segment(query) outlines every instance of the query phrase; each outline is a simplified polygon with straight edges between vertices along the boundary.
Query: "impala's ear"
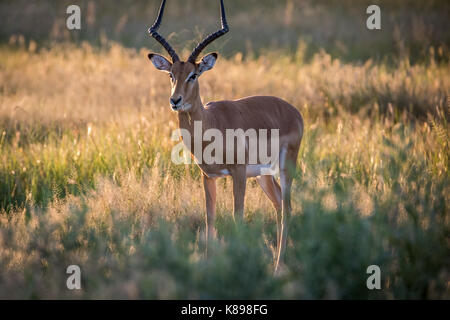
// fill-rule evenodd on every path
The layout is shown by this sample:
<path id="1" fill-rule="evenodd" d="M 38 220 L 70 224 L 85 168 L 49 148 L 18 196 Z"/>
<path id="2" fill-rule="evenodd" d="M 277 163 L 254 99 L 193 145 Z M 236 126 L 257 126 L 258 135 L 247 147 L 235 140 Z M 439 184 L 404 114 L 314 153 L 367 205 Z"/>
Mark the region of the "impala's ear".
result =
<path id="1" fill-rule="evenodd" d="M 158 54 L 154 53 L 150 53 L 149 52 L 148 57 L 156 68 L 159 70 L 166 72 L 170 72 L 172 65 L 172 63 L 170 62 L 164 57 Z"/>
<path id="2" fill-rule="evenodd" d="M 218 54 L 214 52 L 215 53 L 210 53 L 204 56 L 199 64 L 199 74 L 201 74 L 206 71 L 212 69 L 214 66 L 218 56 Z"/>

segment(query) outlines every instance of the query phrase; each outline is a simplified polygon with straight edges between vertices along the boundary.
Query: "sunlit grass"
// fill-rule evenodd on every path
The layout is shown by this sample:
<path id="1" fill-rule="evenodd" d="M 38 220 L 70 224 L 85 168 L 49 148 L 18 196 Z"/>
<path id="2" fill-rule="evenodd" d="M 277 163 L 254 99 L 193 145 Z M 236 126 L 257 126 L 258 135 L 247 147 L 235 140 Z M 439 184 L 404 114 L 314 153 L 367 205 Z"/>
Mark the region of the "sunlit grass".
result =
<path id="1" fill-rule="evenodd" d="M 80 48 L 63 44 L 37 53 L 10 47 L 0 49 L 0 269 L 0 297 L 48 298 L 63 297 L 109 298 L 448 298 L 448 250 L 449 156 L 448 95 L 450 84 L 448 65 L 434 61 L 413 65 L 405 58 L 394 68 L 370 62 L 363 64 L 345 64 L 323 52 L 306 64 L 300 48 L 297 57 L 269 54 L 253 59 L 245 59 L 239 54 L 228 60 L 219 58 L 215 68 L 200 79 L 203 100 L 232 99 L 255 94 L 276 95 L 298 107 L 305 119 L 305 133 L 301 148 L 293 194 L 293 215 L 284 277 L 272 277 L 276 233 L 274 212 L 269 202 L 253 180 L 249 180 L 246 198 L 246 224 L 236 228 L 232 221 L 231 179 L 219 181 L 217 227 L 218 239 L 211 259 L 204 258 L 204 202 L 199 170 L 194 166 L 177 166 L 170 161 L 171 133 L 177 126 L 176 116 L 168 108 L 169 84 L 168 76 L 155 72 L 146 57 L 147 50 L 134 51 L 112 43 L 109 49 L 95 49 L 85 44 Z M 65 267 L 78 263 L 83 271 L 83 290 L 75 294 L 65 288 Z M 366 269 L 369 264 L 379 264 L 383 272 L 383 291 L 371 292 L 365 287 Z"/>

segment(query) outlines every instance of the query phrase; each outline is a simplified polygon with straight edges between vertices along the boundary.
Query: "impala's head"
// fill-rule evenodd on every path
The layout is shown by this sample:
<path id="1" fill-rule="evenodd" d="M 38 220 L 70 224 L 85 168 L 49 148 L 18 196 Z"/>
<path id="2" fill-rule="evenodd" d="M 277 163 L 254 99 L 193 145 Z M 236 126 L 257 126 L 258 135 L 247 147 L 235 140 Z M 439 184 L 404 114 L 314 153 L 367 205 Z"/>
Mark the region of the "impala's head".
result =
<path id="1" fill-rule="evenodd" d="M 217 53 L 211 53 L 206 55 L 199 61 L 196 60 L 203 49 L 214 40 L 228 32 L 228 27 L 225 15 L 223 0 L 220 0 L 221 10 L 221 17 L 222 29 L 210 35 L 197 45 L 187 60 L 188 61 L 181 61 L 175 51 L 163 37 L 157 33 L 163 14 L 166 0 L 163 0 L 159 12 L 157 19 L 151 28 L 149 28 L 149 34 L 161 44 L 170 55 L 171 61 L 163 56 L 155 53 L 148 54 L 149 59 L 158 70 L 168 73 L 171 79 L 171 84 L 172 88 L 170 100 L 169 101 L 173 111 L 188 111 L 192 106 L 199 93 L 198 77 L 204 72 L 213 68 L 217 58 Z"/>
<path id="2" fill-rule="evenodd" d="M 204 72 L 212 68 L 214 65 L 217 58 L 217 53 L 211 53 L 204 56 L 199 63 L 186 61 L 176 61 L 172 63 L 164 57 L 158 54 L 150 53 L 148 56 L 155 67 L 159 70 L 168 73 L 171 80 L 171 91 L 170 104 L 173 111 L 188 111 L 192 106 L 199 93 L 198 77 Z"/>

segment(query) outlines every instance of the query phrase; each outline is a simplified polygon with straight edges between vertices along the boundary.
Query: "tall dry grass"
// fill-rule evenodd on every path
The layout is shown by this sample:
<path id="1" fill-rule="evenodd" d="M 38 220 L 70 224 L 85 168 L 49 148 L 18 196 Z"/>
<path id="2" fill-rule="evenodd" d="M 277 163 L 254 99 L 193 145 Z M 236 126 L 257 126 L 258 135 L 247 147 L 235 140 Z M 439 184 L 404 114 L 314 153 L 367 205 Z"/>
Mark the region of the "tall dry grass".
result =
<path id="1" fill-rule="evenodd" d="M 406 57 L 395 67 L 373 62 L 346 64 L 322 51 L 306 62 L 301 46 L 294 57 L 280 54 L 265 54 L 254 60 L 238 54 L 229 59 L 219 59 L 215 68 L 200 79 L 203 100 L 232 99 L 255 94 L 277 95 L 297 106 L 304 116 L 306 125 L 294 185 L 292 218 L 285 273 L 280 279 L 272 277 L 276 229 L 273 209 L 255 182 L 249 179 L 246 200 L 245 225 L 235 227 L 231 220 L 231 179 L 219 181 L 218 217 L 217 221 L 218 237 L 212 258 L 204 258 L 204 203 L 199 171 L 195 166 L 177 166 L 170 161 L 171 133 L 177 126 L 176 116 L 168 107 L 169 81 L 166 75 L 156 72 L 146 57 L 147 49 L 136 51 L 113 43 L 103 50 L 86 44 L 79 47 L 67 44 L 57 45 L 48 50 L 7 46 L 0 47 L 0 203 L 2 210 L 0 225 L 0 296 L 10 298 L 431 298 L 448 298 L 448 250 L 449 156 L 448 95 L 450 84 L 448 65 L 432 58 L 420 64 L 411 64 Z M 75 293 L 66 289 L 64 270 L 70 264 L 81 265 L 84 289 Z M 380 264 L 383 274 L 383 290 L 374 292 L 366 289 L 366 267 L 371 264 Z"/>

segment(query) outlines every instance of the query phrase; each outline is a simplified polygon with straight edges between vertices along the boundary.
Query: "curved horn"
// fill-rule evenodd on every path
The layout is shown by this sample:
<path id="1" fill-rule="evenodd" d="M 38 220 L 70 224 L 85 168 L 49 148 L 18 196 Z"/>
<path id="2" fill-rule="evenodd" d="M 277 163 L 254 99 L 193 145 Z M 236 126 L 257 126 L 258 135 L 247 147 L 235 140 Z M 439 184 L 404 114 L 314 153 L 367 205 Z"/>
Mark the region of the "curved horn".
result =
<path id="1" fill-rule="evenodd" d="M 198 44 L 193 51 L 188 59 L 189 62 L 194 63 L 195 63 L 198 56 L 204 48 L 216 39 L 222 36 L 229 31 L 229 28 L 226 20 L 225 11 L 224 7 L 223 0 L 220 0 L 221 10 L 221 21 L 222 29 L 216 32 L 211 34 Z"/>
<path id="2" fill-rule="evenodd" d="M 148 30 L 149 34 L 162 45 L 172 58 L 172 62 L 179 61 L 179 58 L 175 51 L 170 45 L 157 31 L 161 23 L 162 18 L 164 11 L 165 4 L 166 0 L 162 0 L 162 2 L 159 11 L 158 16 L 155 22 Z"/>

